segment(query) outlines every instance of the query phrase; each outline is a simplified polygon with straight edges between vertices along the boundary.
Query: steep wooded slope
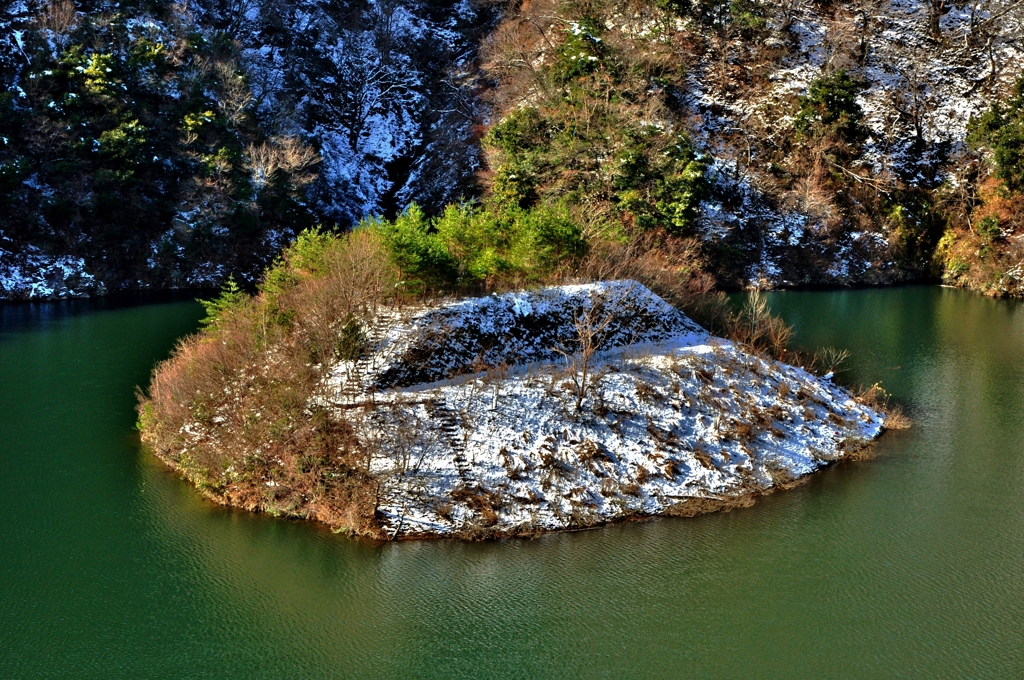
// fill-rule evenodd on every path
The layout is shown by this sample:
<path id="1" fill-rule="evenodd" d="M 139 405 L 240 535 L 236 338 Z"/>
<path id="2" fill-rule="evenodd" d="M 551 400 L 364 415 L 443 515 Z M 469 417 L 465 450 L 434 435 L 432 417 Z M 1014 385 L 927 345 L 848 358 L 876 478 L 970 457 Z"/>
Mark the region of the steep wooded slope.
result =
<path id="1" fill-rule="evenodd" d="M 1020 157 L 1011 133 L 969 136 L 970 120 L 1010 97 L 1021 70 L 1024 5 L 1015 1 L 867 0 L 846 3 L 793 0 L 530 1 L 500 5 L 399 0 L 349 3 L 191 0 L 177 5 L 23 0 L 2 9 L 0 124 L 0 296 L 45 297 L 142 287 L 213 286 L 230 274 L 251 281 L 300 229 L 316 222 L 345 229 L 370 215 L 393 215 L 415 201 L 430 215 L 455 202 L 480 196 L 497 210 L 555 203 L 573 211 L 585 234 L 627 238 L 657 230 L 700 241 L 706 265 L 722 286 L 886 283 L 936 277 L 1001 295 L 1024 292 L 1024 229 L 1017 191 L 1005 185 L 999 159 Z"/>

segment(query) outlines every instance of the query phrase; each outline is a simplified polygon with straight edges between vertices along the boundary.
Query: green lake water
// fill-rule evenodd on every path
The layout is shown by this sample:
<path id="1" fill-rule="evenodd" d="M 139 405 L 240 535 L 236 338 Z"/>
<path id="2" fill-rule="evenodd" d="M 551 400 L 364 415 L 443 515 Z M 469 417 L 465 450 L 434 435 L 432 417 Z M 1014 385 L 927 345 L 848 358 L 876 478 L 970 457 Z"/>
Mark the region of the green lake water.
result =
<path id="1" fill-rule="evenodd" d="M 769 303 L 797 328 L 796 345 L 810 349 L 830 345 L 851 350 L 847 383 L 883 382 L 916 421 L 912 430 L 884 434 L 874 460 L 829 468 L 801 487 L 763 499 L 749 509 L 691 519 L 664 519 L 531 540 L 466 544 L 446 541 L 375 545 L 349 540 L 310 525 L 226 510 L 207 503 L 142 450 L 133 431 L 135 391 L 179 336 L 194 329 L 202 309 L 192 301 L 117 307 L 113 302 L 0 306 L 0 678 L 91 677 L 313 678 L 318 677 L 1024 677 L 1024 306 L 937 287 L 772 294 Z"/>

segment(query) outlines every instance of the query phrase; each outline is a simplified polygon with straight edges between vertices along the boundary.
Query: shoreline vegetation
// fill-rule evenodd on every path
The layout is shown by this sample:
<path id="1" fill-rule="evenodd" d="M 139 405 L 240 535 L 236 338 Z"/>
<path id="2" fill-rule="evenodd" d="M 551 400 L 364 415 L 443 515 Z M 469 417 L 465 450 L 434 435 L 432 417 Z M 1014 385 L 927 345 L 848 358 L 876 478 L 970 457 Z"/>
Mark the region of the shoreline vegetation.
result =
<path id="1" fill-rule="evenodd" d="M 156 366 L 147 394 L 140 394 L 138 430 L 157 455 L 215 502 L 248 510 L 316 521 L 349 534 L 385 540 L 440 535 L 483 538 L 585 527 L 658 514 L 692 514 L 748 504 L 757 496 L 789 485 L 820 465 L 856 455 L 882 428 L 882 416 L 825 380 L 775 362 L 784 359 L 831 373 L 845 357 L 832 349 L 804 358 L 786 349 L 791 332 L 756 294 L 737 312 L 702 272 L 693 242 L 653 231 L 633 237 L 588 234 L 568 210 L 516 210 L 506 215 L 478 208 L 457 208 L 431 220 L 414 208 L 392 221 L 369 222 L 345 236 L 307 230 L 268 271 L 254 296 L 230 282 L 207 307 L 203 330 L 180 341 L 170 358 Z M 585 452 L 566 430 L 565 438 L 576 446 L 574 458 L 533 449 L 503 472 L 510 479 L 545 474 L 557 490 L 595 495 L 592 504 L 616 510 L 588 511 L 578 497 L 557 520 L 504 522 L 511 508 L 526 505 L 521 495 L 474 483 L 448 485 L 448 501 L 434 497 L 428 504 L 446 531 L 411 521 L 393 499 L 423 497 L 424 488 L 412 489 L 405 483 L 416 477 L 407 457 L 419 451 L 419 463 L 428 458 L 423 442 L 369 441 L 367 431 L 408 433 L 432 419 L 466 438 L 474 423 L 442 412 L 416 415 L 388 403 L 385 389 L 347 404 L 322 398 L 337 366 L 359 364 L 381 347 L 381 319 L 391 332 L 430 310 L 443 309 L 470 295 L 493 294 L 479 300 L 506 300 L 505 291 L 532 290 L 535 296 L 560 285 L 629 280 L 722 339 L 709 365 L 679 369 L 679 354 L 706 344 L 603 359 L 601 323 L 580 324 L 583 309 L 601 308 L 598 298 L 569 306 L 570 333 L 561 335 L 560 360 L 548 362 L 542 392 L 554 393 L 568 418 L 612 437 L 593 386 L 612 373 L 616 378 L 653 371 L 653 376 L 609 392 L 649 403 L 668 402 L 666 389 L 699 390 L 703 397 L 684 396 L 692 409 L 715 408 L 720 415 L 728 398 L 736 399 L 735 433 L 723 438 L 721 418 L 709 417 L 716 444 L 731 439 L 741 453 L 664 443 L 673 435 L 648 418 L 646 434 L 629 440 L 650 442 L 661 465 L 657 480 L 649 465 L 604 459 L 600 444 Z M 780 427 L 851 427 L 856 415 L 877 423 L 878 430 L 849 437 L 848 450 L 816 440 L 817 451 L 801 463 L 752 465 L 757 437 L 790 441 L 795 433 Z M 480 401 L 476 384 L 508 385 L 522 377 L 512 366 L 476 364 L 433 387 L 452 390 L 443 403 Z M 671 482 L 697 472 L 724 493 L 693 493 L 693 498 L 651 511 L 646 486 Z M 794 402 L 755 406 L 746 383 L 715 369 L 728 364 L 745 376 L 755 364 L 763 383 Z M 567 461 L 586 461 L 597 489 L 570 488 Z M 381 416 L 412 419 L 412 428 L 372 422 Z M 405 356 L 406 363 L 429 360 L 433 349 Z M 859 401 L 877 404 L 881 391 L 875 385 Z M 783 389 L 780 370 L 798 372 Z M 530 455 L 548 462 L 532 472 Z M 672 368 L 651 365 L 671 354 Z M 887 427 L 901 426 L 901 416 L 888 416 Z M 747 474 L 740 485 L 721 482 Z M 673 446 L 690 457 L 668 455 Z M 591 360 L 592 375 L 579 367 Z M 619 313 L 602 316 L 606 326 Z"/>

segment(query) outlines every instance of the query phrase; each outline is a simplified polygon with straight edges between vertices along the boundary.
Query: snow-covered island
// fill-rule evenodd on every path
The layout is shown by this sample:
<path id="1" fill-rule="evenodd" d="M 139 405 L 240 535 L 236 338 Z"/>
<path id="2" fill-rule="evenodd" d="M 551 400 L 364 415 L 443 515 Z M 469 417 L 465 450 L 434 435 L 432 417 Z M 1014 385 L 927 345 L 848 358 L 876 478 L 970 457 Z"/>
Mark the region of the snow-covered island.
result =
<path id="1" fill-rule="evenodd" d="M 589 527 L 612 521 L 656 515 L 690 515 L 741 505 L 863 449 L 884 430 L 885 415 L 856 401 L 850 392 L 801 369 L 753 354 L 731 342 L 713 336 L 638 282 L 616 281 L 460 300 L 382 319 L 365 333 L 363 353 L 329 368 L 315 401 L 335 417 L 348 420 L 375 486 L 375 514 L 381 536 L 390 539 L 441 536 L 477 538 Z"/>

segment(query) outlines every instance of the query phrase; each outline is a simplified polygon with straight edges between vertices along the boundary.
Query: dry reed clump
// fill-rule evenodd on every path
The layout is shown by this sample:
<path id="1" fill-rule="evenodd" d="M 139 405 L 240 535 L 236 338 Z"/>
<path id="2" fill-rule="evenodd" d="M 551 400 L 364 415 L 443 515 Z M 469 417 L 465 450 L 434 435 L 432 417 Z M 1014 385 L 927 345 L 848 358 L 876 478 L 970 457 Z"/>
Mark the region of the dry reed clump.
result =
<path id="1" fill-rule="evenodd" d="M 862 404 L 881 411 L 885 416 L 884 428 L 892 430 L 909 429 L 912 425 L 912 420 L 904 411 L 902 405 L 890 403 L 891 395 L 883 389 L 878 382 L 869 387 L 858 389 L 855 393 L 856 400 Z"/>
<path id="2" fill-rule="evenodd" d="M 391 301 L 395 278 L 385 251 L 371 232 L 361 231 L 339 238 L 313 232 L 300 238 L 268 272 L 256 297 L 244 296 L 221 310 L 204 331 L 181 340 L 169 358 L 155 368 L 147 395 L 140 395 L 139 426 L 143 438 L 159 456 L 216 501 L 253 510 L 317 520 L 336 528 L 368 535 L 375 535 L 373 482 L 351 425 L 344 419 L 310 404 L 328 362 L 348 350 L 344 339 Z"/>
<path id="3" fill-rule="evenodd" d="M 665 515 L 680 517 L 693 517 L 709 513 L 727 511 L 737 508 L 751 507 L 755 502 L 756 494 L 749 493 L 726 498 L 712 498 L 694 497 L 683 500 L 671 506 L 665 511 Z"/>

